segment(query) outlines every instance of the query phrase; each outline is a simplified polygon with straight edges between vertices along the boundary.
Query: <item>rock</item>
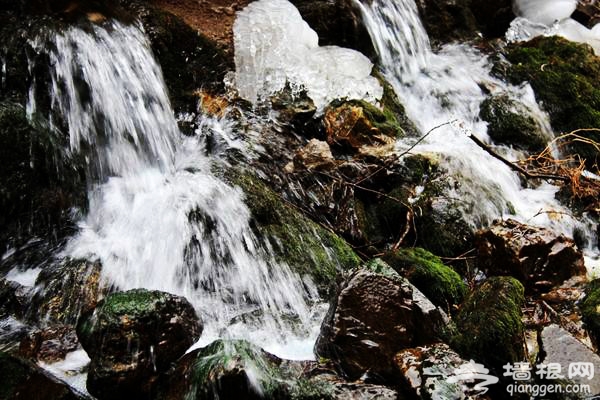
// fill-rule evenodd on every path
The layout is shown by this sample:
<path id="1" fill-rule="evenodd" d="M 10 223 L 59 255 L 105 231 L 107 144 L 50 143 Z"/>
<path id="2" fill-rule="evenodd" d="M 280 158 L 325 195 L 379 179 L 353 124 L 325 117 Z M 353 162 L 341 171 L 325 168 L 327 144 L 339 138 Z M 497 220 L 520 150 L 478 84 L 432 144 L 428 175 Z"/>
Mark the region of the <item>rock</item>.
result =
<path id="1" fill-rule="evenodd" d="M 475 18 L 478 27 L 486 38 L 503 38 L 510 24 L 515 17 L 512 7 L 512 0 L 470 0 L 470 8 Z"/>
<path id="2" fill-rule="evenodd" d="M 600 61 L 589 46 L 575 43 L 559 37 L 539 37 L 525 43 L 514 44 L 508 47 L 506 57 L 512 64 L 504 74 L 514 83 L 529 82 L 534 90 L 537 99 L 548 113 L 552 127 L 557 132 L 567 133 L 577 129 L 594 128 L 600 126 Z M 595 147 L 579 141 L 570 143 L 567 149 L 572 154 L 578 154 L 586 163 L 589 169 L 600 162 L 600 154 Z M 584 137 L 600 143 L 600 132 L 592 130 L 577 132 Z"/>
<path id="3" fill-rule="evenodd" d="M 80 317 L 85 313 L 90 312 L 95 308 L 100 297 L 107 289 L 101 284 L 100 275 L 102 267 L 100 263 L 77 259 L 67 259 L 62 262 L 48 266 L 41 271 L 36 280 L 36 291 L 31 300 L 31 306 L 28 311 L 28 318 L 36 322 L 66 324 L 75 325 Z"/>
<path id="4" fill-rule="evenodd" d="M 308 0 L 290 0 L 298 9 L 303 19 L 308 23 L 311 28 L 317 32 L 320 46 L 335 45 L 352 49 L 357 50 L 372 59 L 376 59 L 376 52 L 371 40 L 370 36 L 363 22 L 360 9 L 351 0 L 320 0 L 316 1 Z"/>
<path id="5" fill-rule="evenodd" d="M 521 307 L 525 304 L 524 289 L 520 282 L 511 277 L 494 277 L 488 279 L 467 298 L 455 319 L 457 334 L 451 339 L 451 346 L 467 359 L 472 359 L 495 372 L 502 371 L 502 365 L 521 361 L 525 358 L 523 324 L 521 319 L 522 313 Z"/>
<path id="6" fill-rule="evenodd" d="M 473 387 L 481 381 L 468 380 L 453 382 L 449 379 L 456 376 L 456 370 L 470 363 L 463 359 L 446 344 L 442 343 L 436 343 L 429 346 L 403 350 L 396 355 L 395 360 L 402 374 L 403 387 L 410 388 L 410 391 L 415 398 L 428 399 L 482 399 L 477 395 L 480 391 Z"/>
<path id="7" fill-rule="evenodd" d="M 482 102 L 480 106 L 480 118 L 488 123 L 488 133 L 495 142 L 508 145 L 527 150 L 531 152 L 540 152 L 545 148 L 548 140 L 539 126 L 531 115 L 531 111 L 522 104 L 510 98 L 506 95 L 498 95 L 494 96 L 490 95 L 487 99 Z"/>
<path id="8" fill-rule="evenodd" d="M 40 368 L 33 364 L 19 358 L 0 352 L 0 376 L 2 376 L 2 383 L 0 386 L 0 399 L 20 400 L 18 399 L 27 400 L 35 399 L 42 400 L 67 400 L 88 399 L 88 397 L 76 392 L 66 384 L 59 381 Z"/>
<path id="9" fill-rule="evenodd" d="M 12 316 L 20 319 L 25 315 L 28 303 L 28 292 L 26 288 L 16 282 L 4 279 L 0 279 L 0 319 Z"/>
<path id="10" fill-rule="evenodd" d="M 31 332 L 20 342 L 19 351 L 19 355 L 49 364 L 64 360 L 67 354 L 78 349 L 79 343 L 75 330 L 72 326 L 61 325 L 59 326 L 53 326 Z"/>
<path id="11" fill-rule="evenodd" d="M 599 10 L 600 3 L 596 0 L 578 0 L 576 9 L 570 17 L 591 29 L 600 21 L 600 8 Z"/>
<path id="12" fill-rule="evenodd" d="M 477 27 L 474 15 L 469 8 L 469 0 L 417 0 L 417 4 L 423 25 L 432 41 L 440 43 L 446 43 L 458 40 L 463 40 L 476 37 Z"/>
<path id="13" fill-rule="evenodd" d="M 596 346 L 596 347 L 600 349 L 600 279 L 590 282 L 586 289 L 586 294 L 584 299 L 580 302 L 579 307 L 581 310 L 582 316 L 585 326 Z"/>
<path id="14" fill-rule="evenodd" d="M 135 289 L 130 291 L 114 293 L 108 296 L 91 312 L 81 317 L 77 325 L 77 336 L 91 359 L 87 381 L 87 387 L 89 392 L 100 399 L 110 399 L 138 397 L 148 393 L 157 373 L 165 371 L 169 368 L 171 363 L 181 356 L 200 336 L 202 329 L 201 323 L 192 306 L 185 298 L 160 291 L 150 291 L 143 289 Z"/>
<path id="15" fill-rule="evenodd" d="M 203 348 L 192 351 L 180 359 L 175 367 L 159 382 L 156 400 L 180 400 L 245 399 L 295 399 L 302 400 L 331 398 L 333 387 L 331 383 L 321 380 L 309 380 L 301 376 L 303 367 L 302 363 L 282 360 L 245 341 L 239 340 L 218 340 Z"/>
<path id="16" fill-rule="evenodd" d="M 421 344 L 434 342 L 442 335 L 447 323 L 447 316 L 428 301 L 417 289 L 386 265 L 370 265 L 373 270 L 361 269 L 354 271 L 344 282 L 322 325 L 320 335 L 315 346 L 315 351 L 318 356 L 331 360 L 339 371 L 351 381 L 365 375 L 376 381 L 392 381 L 397 373 L 393 364 L 393 358 L 398 351 Z"/>
<path id="17" fill-rule="evenodd" d="M 315 139 L 311 139 L 306 146 L 297 151 L 293 161 L 294 167 L 298 169 L 317 170 L 327 169 L 335 165 L 335 161 L 330 148 L 327 142 Z"/>
<path id="18" fill-rule="evenodd" d="M 212 93 L 223 93 L 225 89 L 223 82 L 226 73 L 233 69 L 233 60 L 225 54 L 224 49 L 215 42 L 197 31 L 188 25 L 180 18 L 173 14 L 162 10 L 150 2 L 133 2 L 125 7 L 135 15 L 139 17 L 150 40 L 153 51 L 160 65 L 169 92 L 171 103 L 176 112 L 195 112 L 197 102 L 194 95 L 195 91 L 200 88 Z"/>
<path id="19" fill-rule="evenodd" d="M 363 146 L 379 146 L 393 143 L 396 138 L 404 135 L 404 131 L 392 113 L 385 113 L 376 107 L 364 101 L 353 100 L 346 102 L 334 101 L 325 109 L 323 120 L 327 141 L 332 146 L 340 147 L 343 149 L 356 152 Z"/>
<path id="20" fill-rule="evenodd" d="M 395 400 L 399 399 L 399 395 L 397 391 L 385 386 L 369 384 L 358 382 L 333 382 L 333 392 L 329 398 L 332 400 Z"/>
<path id="21" fill-rule="evenodd" d="M 244 175 L 231 169 L 226 177 L 231 183 L 241 188 L 245 194 L 245 200 L 252 214 L 251 224 L 258 237 L 266 238 L 272 246 L 273 253 L 277 261 L 287 263 L 291 268 L 302 276 L 309 275 L 317 286 L 321 295 L 325 295 L 330 289 L 339 271 L 348 270 L 357 266 L 360 261 L 350 246 L 340 237 L 304 216 L 297 210 L 289 206 L 272 190 L 261 181 L 246 172 Z"/>
<path id="22" fill-rule="evenodd" d="M 574 241 L 547 229 L 532 227 L 510 219 L 504 221 L 498 221 L 489 228 L 477 232 L 476 241 L 479 264 L 483 271 L 489 275 L 510 275 L 520 280 L 529 289 L 543 289 L 548 286 L 556 285 L 576 275 L 582 275 L 586 273 L 583 256 L 577 247 Z"/>
<path id="23" fill-rule="evenodd" d="M 407 248 L 388 253 L 382 257 L 392 268 L 406 278 L 436 305 L 444 310 L 448 310 L 462 302 L 468 290 L 466 285 L 458 274 L 451 268 L 443 264 L 441 260 L 436 256 L 425 250 L 420 248 Z"/>
<path id="24" fill-rule="evenodd" d="M 576 339 L 570 334 L 555 323 L 546 327 L 542 331 L 540 340 L 544 356 L 541 360 L 543 364 L 557 363 L 561 365 L 561 373 L 565 378 L 562 384 L 589 385 L 590 389 L 589 394 L 600 394 L 600 380 L 597 379 L 597 374 L 600 369 L 600 357 Z M 575 376 L 569 379 L 569 365 L 572 363 L 591 363 L 593 366 L 594 375 L 591 380 L 587 377 Z M 555 380 L 551 383 L 557 383 Z"/>
<path id="25" fill-rule="evenodd" d="M 73 231 L 73 224 L 71 217 L 73 208 L 84 207 L 86 200 L 84 165 L 82 161 L 65 154 L 63 145 L 65 138 L 49 130 L 42 121 L 28 121 L 24 107 L 11 102 L 0 102 L 0 158 L 3 162 L 3 167 L 0 172 L 0 224 L 3 228 L 0 234 L 0 249 L 15 248 L 23 245 L 34 236 L 46 238 L 55 244 Z"/>

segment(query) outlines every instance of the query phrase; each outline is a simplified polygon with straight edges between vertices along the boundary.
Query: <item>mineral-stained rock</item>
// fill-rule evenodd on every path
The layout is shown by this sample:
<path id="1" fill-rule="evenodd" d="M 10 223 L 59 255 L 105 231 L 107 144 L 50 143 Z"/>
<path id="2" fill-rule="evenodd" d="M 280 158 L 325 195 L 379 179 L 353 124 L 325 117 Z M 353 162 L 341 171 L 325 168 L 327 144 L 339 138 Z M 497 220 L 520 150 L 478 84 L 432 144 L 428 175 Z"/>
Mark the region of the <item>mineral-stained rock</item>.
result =
<path id="1" fill-rule="evenodd" d="M 77 326 L 77 336 L 91 359 L 87 383 L 88 392 L 101 399 L 110 399 L 139 397 L 149 392 L 150 388 L 157 373 L 167 370 L 172 362 L 181 356 L 200 336 L 202 329 L 199 319 L 190 303 L 185 298 L 164 292 L 136 289 L 125 292 L 120 292 L 109 295 L 98 305 L 94 311 L 83 316 Z"/>
<path id="2" fill-rule="evenodd" d="M 362 269 L 353 272 L 345 281 L 338 296 L 325 319 L 315 348 L 317 355 L 331 360 L 343 375 L 352 380 L 356 379 L 366 374 L 375 380 L 388 379 L 396 374 L 392 359 L 398 351 L 417 345 L 434 342 L 442 335 L 448 318 L 428 300 L 417 289 L 387 266 L 376 265 L 374 270 Z"/>
<path id="3" fill-rule="evenodd" d="M 403 387 L 409 388 L 415 397 L 423 399 L 482 399 L 476 394 L 481 391 L 474 389 L 475 384 L 481 382 L 477 380 L 452 380 L 456 375 L 456 370 L 462 367 L 469 366 L 469 362 L 463 359 L 446 344 L 442 343 L 436 343 L 429 346 L 406 349 L 396 355 L 395 360 L 402 373 L 404 383 Z"/>
<path id="4" fill-rule="evenodd" d="M 403 135 L 404 130 L 400 126 L 394 115 L 390 113 L 385 113 L 374 106 L 363 101 L 354 100 L 347 102 L 335 101 L 326 108 L 323 120 L 328 144 L 355 151 L 364 146 L 378 146 L 393 143 L 398 136 Z"/>
<path id="5" fill-rule="evenodd" d="M 510 219 L 498 222 L 489 228 L 478 232 L 476 236 L 476 242 L 480 264 L 485 273 L 489 275 L 509 275 L 515 277 L 525 284 L 528 289 L 541 289 L 548 286 L 559 284 L 572 276 L 586 274 L 583 256 L 577 247 L 574 241 L 544 228 L 535 228 Z"/>
<path id="6" fill-rule="evenodd" d="M 455 320 L 457 333 L 451 341 L 452 348 L 458 351 L 460 355 L 468 359 L 472 359 L 496 371 L 502 371 L 502 365 L 521 361 L 525 358 L 524 347 L 524 339 L 522 318 L 522 307 L 524 303 L 524 290 L 520 282 L 511 277 L 492 277 L 487 280 L 471 294 L 463 304 Z"/>

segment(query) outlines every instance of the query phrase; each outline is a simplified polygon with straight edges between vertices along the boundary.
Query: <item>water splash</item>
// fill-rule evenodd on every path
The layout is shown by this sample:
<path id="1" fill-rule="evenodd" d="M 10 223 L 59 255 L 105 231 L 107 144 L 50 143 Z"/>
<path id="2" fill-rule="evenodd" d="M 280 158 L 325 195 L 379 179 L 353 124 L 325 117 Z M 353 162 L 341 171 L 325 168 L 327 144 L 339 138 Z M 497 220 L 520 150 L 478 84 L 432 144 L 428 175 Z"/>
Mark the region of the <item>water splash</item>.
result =
<path id="1" fill-rule="evenodd" d="M 247 339 L 267 349 L 279 350 L 280 355 L 295 358 L 312 358 L 312 344 L 316 338 L 314 329 L 323 313 L 316 291 L 310 279 L 301 277 L 286 264 L 273 261 L 266 246 L 250 230 L 250 212 L 244 203 L 242 191 L 226 184 L 210 173 L 212 160 L 204 156 L 203 136 L 185 137 L 179 131 L 169 103 L 160 68 L 153 59 L 149 44 L 140 27 L 112 22 L 105 27 L 95 26 L 86 30 L 73 27 L 35 44 L 38 51 L 47 51 L 52 63 L 50 92 L 55 126 L 59 127 L 60 117 L 67 121 L 71 151 L 84 153 L 88 160 L 93 181 L 89 194 L 89 213 L 79 224 L 79 233 L 68 242 L 64 256 L 99 259 L 103 266 L 102 273 L 107 282 L 122 290 L 137 288 L 157 289 L 188 297 L 206 324 L 201 341 L 207 343 L 219 337 Z M 211 121 L 199 127 L 227 131 L 231 125 Z"/>
<path id="2" fill-rule="evenodd" d="M 459 180 L 460 185 L 451 196 L 462 200 L 456 204 L 466 220 L 476 227 L 482 227 L 499 217 L 510 217 L 534 225 L 546 226 L 572 237 L 575 227 L 587 233 L 593 244 L 595 235 L 589 225 L 576 219 L 554 198 L 558 188 L 548 183 L 543 183 L 536 187 L 523 187 L 517 174 L 477 146 L 467 136 L 472 132 L 509 160 L 517 160 L 522 154 L 507 146 L 494 146 L 487 133 L 487 124 L 479 118 L 480 104 L 487 96 L 482 87 L 493 94 L 505 94 L 523 104 L 546 132 L 549 138 L 552 134 L 546 113 L 540 110 L 530 86 L 511 86 L 491 75 L 491 64 L 485 56 L 470 46 L 462 44 L 448 44 L 435 54 L 430 48 L 426 32 L 418 16 L 416 4 L 412 1 L 375 0 L 364 4 L 356 2 L 362 11 L 365 23 L 379 54 L 384 75 L 392 85 L 405 106 L 409 116 L 424 133 L 435 126 L 456 120 L 460 123 L 442 126 L 415 148 L 417 152 L 439 154 L 444 167 Z M 414 143 L 413 137 L 398 141 L 398 149 L 406 149 Z"/>

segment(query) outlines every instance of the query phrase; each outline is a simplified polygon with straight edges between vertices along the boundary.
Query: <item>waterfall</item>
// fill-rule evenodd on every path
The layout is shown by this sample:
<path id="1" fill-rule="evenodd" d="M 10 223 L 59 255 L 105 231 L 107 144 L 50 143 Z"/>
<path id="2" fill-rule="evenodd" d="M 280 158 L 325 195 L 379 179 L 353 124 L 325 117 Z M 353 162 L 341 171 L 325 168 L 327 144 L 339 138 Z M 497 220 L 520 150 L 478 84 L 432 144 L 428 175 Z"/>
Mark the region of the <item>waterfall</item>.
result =
<path id="1" fill-rule="evenodd" d="M 575 228 L 580 229 L 588 235 L 590 243 L 596 243 L 592 222 L 577 220 L 554 198 L 558 188 L 550 183 L 542 183 L 536 187 L 523 187 L 516 173 L 473 143 L 467 136 L 471 132 L 490 145 L 494 145 L 487 134 L 487 124 L 479 119 L 479 106 L 486 96 L 482 89 L 482 85 L 493 94 L 505 94 L 525 105 L 550 138 L 553 134 L 546 114 L 539 108 L 530 85 L 514 87 L 490 75 L 492 66 L 485 55 L 465 44 L 448 44 L 435 53 L 431 50 L 426 32 L 420 21 L 417 7 L 413 0 L 377 0 L 361 3 L 355 0 L 362 13 L 366 25 L 378 53 L 382 71 L 405 106 L 409 116 L 424 133 L 438 125 L 447 124 L 432 132 L 414 151 L 439 155 L 442 164 L 461 184 L 451 196 L 462 200 L 457 205 L 467 221 L 477 228 L 488 225 L 492 220 L 500 217 L 513 218 L 532 225 L 545 226 L 572 237 Z M 507 146 L 494 146 L 495 150 L 510 160 L 517 160 L 522 154 Z M 404 138 L 397 143 L 400 151 L 414 144 L 415 138 Z M 598 249 L 587 249 L 589 268 Z"/>
<path id="2" fill-rule="evenodd" d="M 179 131 L 171 108 L 160 68 L 154 59 L 147 39 L 140 26 L 111 22 L 102 26 L 94 26 L 83 29 L 72 27 L 35 42 L 37 51 L 47 53 L 51 66 L 51 122 L 58 130 L 63 120 L 68 127 L 70 151 L 85 154 L 90 172 L 89 213 L 79 224 L 79 231 L 68 243 L 62 255 L 77 258 L 99 259 L 103 265 L 102 274 L 108 284 L 122 290 L 141 288 L 162 290 L 187 297 L 203 319 L 204 331 L 200 345 L 221 337 L 246 339 L 287 358 L 312 358 L 312 349 L 323 310 L 311 280 L 302 278 L 287 265 L 273 260 L 265 246 L 250 230 L 250 214 L 241 191 L 224 183 L 210 172 L 212 160 L 205 156 L 201 137 L 185 137 Z M 222 124 L 221 129 L 231 129 L 229 124 Z"/>

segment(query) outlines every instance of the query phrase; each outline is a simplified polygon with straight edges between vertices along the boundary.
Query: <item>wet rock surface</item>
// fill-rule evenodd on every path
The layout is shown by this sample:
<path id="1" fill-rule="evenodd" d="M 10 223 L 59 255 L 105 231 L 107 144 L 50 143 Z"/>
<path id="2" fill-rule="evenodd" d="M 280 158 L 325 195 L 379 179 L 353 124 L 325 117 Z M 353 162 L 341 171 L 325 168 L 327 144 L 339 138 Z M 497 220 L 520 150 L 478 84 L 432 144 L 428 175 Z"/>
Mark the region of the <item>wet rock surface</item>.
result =
<path id="1" fill-rule="evenodd" d="M 478 232 L 476 240 L 480 264 L 485 273 L 492 275 L 510 275 L 515 277 L 525 284 L 528 289 L 535 289 L 542 290 L 551 286 L 559 284 L 573 276 L 585 274 L 583 255 L 576 245 L 574 241 L 547 229 L 531 227 L 510 219 L 505 221 L 497 222 L 488 229 Z"/>
<path id="2" fill-rule="evenodd" d="M 77 326 L 77 335 L 83 347 L 91 358 L 87 383 L 88 391 L 100 399 L 117 398 L 127 398 L 148 394 L 156 374 L 169 368 L 171 363 L 182 355 L 199 337 L 202 331 L 202 326 L 191 304 L 184 298 L 163 292 L 135 289 L 125 292 L 120 292 L 109 295 L 91 312 L 81 317 Z"/>
<path id="3" fill-rule="evenodd" d="M 393 357 L 398 351 L 415 345 L 433 342 L 442 335 L 448 318 L 424 297 L 421 293 L 387 266 L 375 268 L 382 274 L 365 268 L 353 272 L 343 283 L 338 296 L 323 323 L 315 348 L 317 355 L 331 360 L 343 375 L 352 380 L 359 378 L 365 374 L 375 381 L 390 379 L 397 373 L 393 364 Z"/>
<path id="4" fill-rule="evenodd" d="M 74 391 L 66 384 L 57 380 L 35 365 L 31 363 L 13 356 L 0 352 L 0 374 L 2 377 L 2 385 L 0 385 L 0 398 L 4 399 L 25 400 L 35 399 L 44 400 L 66 400 L 89 399 L 89 397 Z"/>
<path id="5" fill-rule="evenodd" d="M 472 359 L 493 371 L 502 371 L 502 366 L 508 363 L 520 362 L 525 356 L 522 316 L 522 308 L 525 302 L 523 286 L 516 279 L 509 277 L 492 277 L 487 280 L 470 295 L 463 304 L 455 320 L 457 334 L 452 339 L 450 345 L 462 356 L 468 359 Z"/>

